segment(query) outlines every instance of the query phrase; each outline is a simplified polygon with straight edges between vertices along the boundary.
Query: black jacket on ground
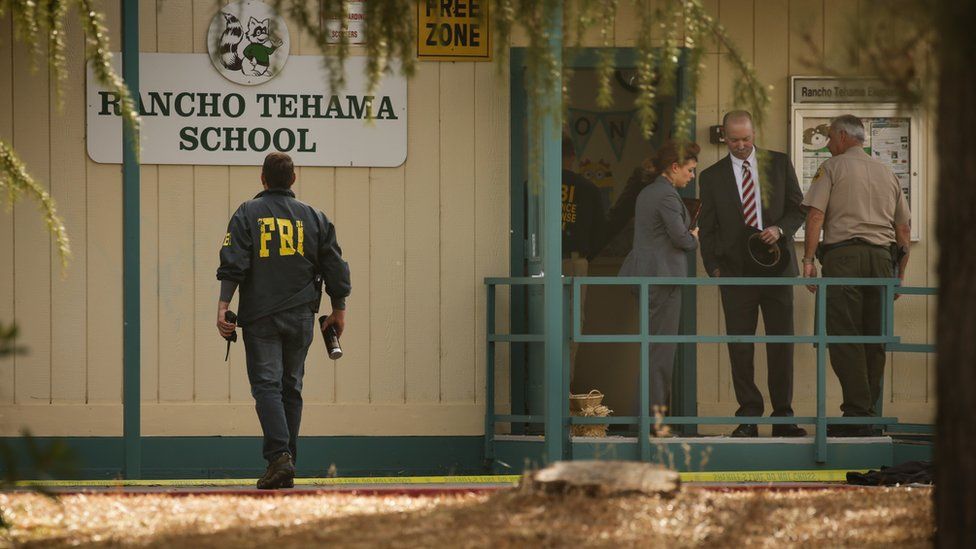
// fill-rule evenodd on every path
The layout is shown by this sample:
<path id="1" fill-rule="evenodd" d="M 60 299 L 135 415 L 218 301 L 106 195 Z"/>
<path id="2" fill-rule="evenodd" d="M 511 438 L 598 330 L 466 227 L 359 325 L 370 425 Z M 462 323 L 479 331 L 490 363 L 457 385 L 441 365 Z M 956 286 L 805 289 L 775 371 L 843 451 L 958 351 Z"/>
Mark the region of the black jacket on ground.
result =
<path id="1" fill-rule="evenodd" d="M 220 266 L 217 271 L 218 280 L 237 282 L 240 288 L 239 324 L 243 325 L 258 318 L 304 304 L 311 304 L 317 310 L 321 295 L 320 280 L 325 282 L 326 293 L 330 296 L 333 309 L 345 309 L 345 299 L 351 290 L 349 266 L 342 258 L 333 225 L 322 212 L 296 199 L 294 193 L 287 189 L 268 189 L 241 205 L 232 217 L 220 253 Z"/>

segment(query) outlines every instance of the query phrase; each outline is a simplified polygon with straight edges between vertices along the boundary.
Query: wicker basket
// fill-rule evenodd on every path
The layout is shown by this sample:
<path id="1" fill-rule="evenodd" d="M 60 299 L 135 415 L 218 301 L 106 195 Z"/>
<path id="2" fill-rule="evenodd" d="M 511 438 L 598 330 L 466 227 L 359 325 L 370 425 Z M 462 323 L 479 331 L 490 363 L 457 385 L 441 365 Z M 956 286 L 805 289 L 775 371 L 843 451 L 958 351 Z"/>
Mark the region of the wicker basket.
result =
<path id="1" fill-rule="evenodd" d="M 603 393 L 596 389 L 592 389 L 589 393 L 581 394 L 570 394 L 570 408 L 571 412 L 579 412 L 588 407 L 593 407 L 601 404 L 604 397 Z"/>
<path id="2" fill-rule="evenodd" d="M 570 394 L 570 407 L 571 415 L 579 417 L 604 417 L 611 414 L 612 410 L 601 404 L 604 396 L 599 390 L 594 389 L 585 394 Z M 607 435 L 608 424 L 581 424 L 579 425 L 571 425 L 570 432 L 572 436 L 603 437 Z"/>

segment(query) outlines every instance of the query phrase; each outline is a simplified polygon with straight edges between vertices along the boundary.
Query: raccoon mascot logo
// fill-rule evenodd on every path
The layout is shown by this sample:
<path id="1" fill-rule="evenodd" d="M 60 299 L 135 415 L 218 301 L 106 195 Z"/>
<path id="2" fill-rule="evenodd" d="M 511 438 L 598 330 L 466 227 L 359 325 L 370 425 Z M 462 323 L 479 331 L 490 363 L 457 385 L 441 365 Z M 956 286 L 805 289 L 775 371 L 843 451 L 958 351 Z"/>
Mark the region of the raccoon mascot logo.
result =
<path id="1" fill-rule="evenodd" d="M 289 53 L 289 36 L 284 20 L 276 15 L 272 8 L 261 2 L 252 0 L 241 0 L 226 5 L 215 16 L 211 22 L 208 35 L 208 47 L 213 65 L 222 75 L 233 82 L 246 85 L 257 85 L 268 81 L 283 69 Z"/>

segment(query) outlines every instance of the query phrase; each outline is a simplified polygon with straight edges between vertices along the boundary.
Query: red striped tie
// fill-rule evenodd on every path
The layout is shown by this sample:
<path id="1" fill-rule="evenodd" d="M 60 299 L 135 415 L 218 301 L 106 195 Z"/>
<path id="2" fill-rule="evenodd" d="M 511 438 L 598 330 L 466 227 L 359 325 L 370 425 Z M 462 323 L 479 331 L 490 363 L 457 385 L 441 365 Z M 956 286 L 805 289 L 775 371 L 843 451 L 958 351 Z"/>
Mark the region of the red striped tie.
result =
<path id="1" fill-rule="evenodd" d="M 748 161 L 743 161 L 743 214 L 746 225 L 759 229 L 757 206 L 755 194 L 755 185 L 751 175 L 750 166 Z"/>

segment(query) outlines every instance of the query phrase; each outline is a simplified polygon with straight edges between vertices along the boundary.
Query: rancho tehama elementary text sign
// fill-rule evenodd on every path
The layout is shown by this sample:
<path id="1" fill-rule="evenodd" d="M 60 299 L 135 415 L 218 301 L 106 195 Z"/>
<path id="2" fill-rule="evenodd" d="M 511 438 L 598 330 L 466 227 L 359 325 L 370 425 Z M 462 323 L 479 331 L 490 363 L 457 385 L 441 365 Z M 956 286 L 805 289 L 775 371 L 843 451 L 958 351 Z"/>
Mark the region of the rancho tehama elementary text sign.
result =
<path id="1" fill-rule="evenodd" d="M 377 90 L 368 95 L 363 58 L 349 58 L 346 62 L 346 88 L 334 93 L 329 89 L 328 76 L 320 56 L 291 56 L 279 76 L 259 86 L 236 85 L 215 71 L 207 54 L 142 53 L 140 57 L 141 164 L 236 165 L 261 165 L 268 151 L 287 151 L 298 166 L 332 166 L 395 167 L 405 162 L 407 134 L 407 80 L 399 74 L 385 74 Z M 87 146 L 90 159 L 100 163 L 122 163 L 122 125 L 117 96 L 98 85 L 89 66 L 87 93 Z M 114 64 L 121 73 L 121 55 L 115 53 Z"/>

